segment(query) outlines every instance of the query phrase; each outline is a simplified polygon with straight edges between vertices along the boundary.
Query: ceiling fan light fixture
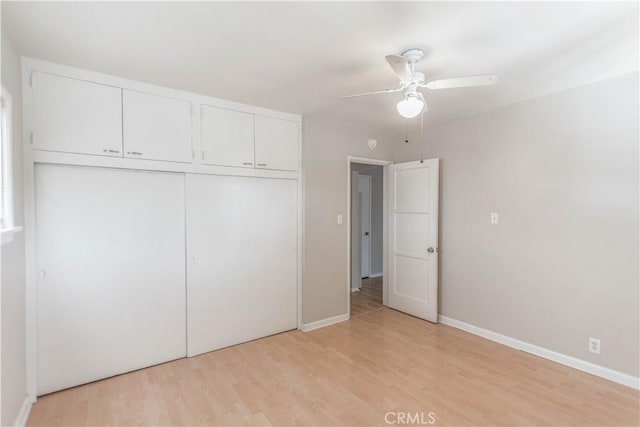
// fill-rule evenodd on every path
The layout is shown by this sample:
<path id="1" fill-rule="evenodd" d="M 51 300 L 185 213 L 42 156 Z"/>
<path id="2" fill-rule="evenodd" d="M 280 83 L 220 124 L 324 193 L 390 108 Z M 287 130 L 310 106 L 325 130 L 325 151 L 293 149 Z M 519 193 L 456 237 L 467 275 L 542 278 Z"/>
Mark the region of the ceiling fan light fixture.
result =
<path id="1" fill-rule="evenodd" d="M 413 118 L 420 114 L 424 107 L 423 101 L 413 94 L 410 94 L 403 100 L 397 103 L 397 109 L 400 115 L 406 118 Z"/>

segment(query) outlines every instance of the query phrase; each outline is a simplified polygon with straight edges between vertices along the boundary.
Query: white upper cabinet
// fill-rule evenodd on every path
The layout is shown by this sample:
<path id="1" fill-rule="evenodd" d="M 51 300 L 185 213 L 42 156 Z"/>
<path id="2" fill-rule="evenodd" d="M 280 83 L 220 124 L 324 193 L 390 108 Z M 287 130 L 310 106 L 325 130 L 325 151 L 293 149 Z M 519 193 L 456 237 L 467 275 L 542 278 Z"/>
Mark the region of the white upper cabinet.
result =
<path id="1" fill-rule="evenodd" d="M 211 166 L 270 170 L 287 172 L 300 170 L 300 117 L 223 101 L 194 94 L 145 85 L 136 82 L 27 59 L 25 74 L 31 81 L 25 93 L 26 109 L 30 114 L 28 122 L 32 142 L 27 148 L 38 150 L 38 158 L 46 160 L 51 157 L 71 162 L 79 161 L 79 156 L 62 156 L 58 153 L 107 156 L 112 158 L 141 159 L 159 162 L 172 162 L 174 166 L 157 164 L 157 167 L 183 168 L 188 163 L 190 169 L 212 172 Z M 130 160 L 94 159 L 107 165 L 123 165 L 136 167 Z M 237 168 L 232 174 L 243 174 Z M 196 152 L 199 160 L 194 162 Z M 256 171 L 245 171 L 252 175 Z M 34 61 L 38 68 L 32 68 Z"/>
<path id="2" fill-rule="evenodd" d="M 204 164 L 250 168 L 254 168 L 254 116 L 251 114 L 203 105 L 201 109 L 201 128 L 203 159 Z"/>
<path id="3" fill-rule="evenodd" d="M 34 71 L 32 75 L 33 127 L 33 145 L 35 149 L 74 153 L 122 157 L 122 90 L 115 87 Z"/>
<path id="4" fill-rule="evenodd" d="M 124 157 L 166 161 L 184 162 L 188 163 L 192 162 L 191 113 L 191 103 L 187 101 L 139 92 L 125 89 L 123 93 L 123 119 Z"/>
<path id="5" fill-rule="evenodd" d="M 299 167 L 299 127 L 296 122 L 261 116 L 255 116 L 255 160 L 257 168 L 298 171 Z"/>

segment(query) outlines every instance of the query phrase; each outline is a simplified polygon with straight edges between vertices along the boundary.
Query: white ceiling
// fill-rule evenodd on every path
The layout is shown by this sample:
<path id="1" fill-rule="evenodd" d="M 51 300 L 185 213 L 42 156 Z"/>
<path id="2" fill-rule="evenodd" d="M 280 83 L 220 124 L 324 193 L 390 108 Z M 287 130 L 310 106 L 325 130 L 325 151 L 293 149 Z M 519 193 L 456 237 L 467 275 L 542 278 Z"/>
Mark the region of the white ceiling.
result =
<path id="1" fill-rule="evenodd" d="M 638 69 L 638 3 L 590 2 L 551 3 L 457 2 L 444 3 L 392 2 L 317 3 L 105 2 L 3 2 L 2 25 L 20 54 L 161 85 L 285 111 L 318 116 L 377 127 L 399 127 L 403 123 L 394 107 L 402 94 L 389 94 L 346 100 L 336 99 L 341 95 L 395 87 L 397 81 L 383 57 L 415 46 L 424 49 L 427 57 L 416 68 L 427 75 L 427 80 L 495 72 L 504 79 L 494 87 L 440 90 L 425 92 L 430 110 L 425 117 L 426 125 Z"/>

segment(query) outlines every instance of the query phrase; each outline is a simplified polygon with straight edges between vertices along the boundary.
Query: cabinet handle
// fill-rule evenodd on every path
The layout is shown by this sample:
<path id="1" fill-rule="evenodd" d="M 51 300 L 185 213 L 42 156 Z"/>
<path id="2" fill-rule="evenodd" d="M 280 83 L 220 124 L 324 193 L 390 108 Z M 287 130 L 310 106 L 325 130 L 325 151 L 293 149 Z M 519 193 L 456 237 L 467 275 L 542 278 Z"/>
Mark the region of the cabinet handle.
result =
<path id="1" fill-rule="evenodd" d="M 258 163 L 257 166 L 267 166 L 267 164 L 265 163 Z"/>
<path id="2" fill-rule="evenodd" d="M 120 151 L 111 149 L 104 149 L 103 152 L 108 153 L 120 153 Z"/>
<path id="3" fill-rule="evenodd" d="M 142 155 L 142 153 L 140 152 L 127 152 L 127 154 L 132 155 Z"/>
<path id="4" fill-rule="evenodd" d="M 253 163 L 251 162 L 244 162 L 241 164 L 246 165 L 253 165 Z"/>

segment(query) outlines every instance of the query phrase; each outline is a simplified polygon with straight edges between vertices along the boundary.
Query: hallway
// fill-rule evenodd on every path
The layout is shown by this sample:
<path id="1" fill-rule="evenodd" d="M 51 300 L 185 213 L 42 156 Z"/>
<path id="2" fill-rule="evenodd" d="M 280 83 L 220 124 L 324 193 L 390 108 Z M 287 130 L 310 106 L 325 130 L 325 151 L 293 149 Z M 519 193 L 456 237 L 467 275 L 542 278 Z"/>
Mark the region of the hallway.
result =
<path id="1" fill-rule="evenodd" d="M 370 278 L 362 279 L 362 287 L 359 292 L 351 292 L 351 309 L 350 316 L 352 317 L 360 315 L 383 307 L 382 302 L 382 277 L 378 277 L 374 278 Z"/>

